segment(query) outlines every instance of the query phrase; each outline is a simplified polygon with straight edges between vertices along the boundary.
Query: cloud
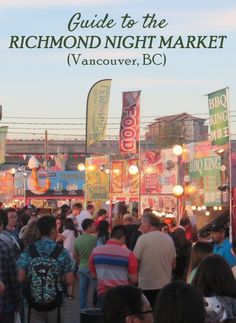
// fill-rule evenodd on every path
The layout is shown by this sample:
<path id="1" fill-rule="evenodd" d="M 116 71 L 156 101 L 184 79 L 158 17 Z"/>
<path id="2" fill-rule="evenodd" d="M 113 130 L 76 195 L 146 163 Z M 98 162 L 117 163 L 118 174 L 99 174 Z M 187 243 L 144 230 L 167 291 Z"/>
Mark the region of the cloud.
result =
<path id="1" fill-rule="evenodd" d="M 197 86 L 214 87 L 219 86 L 219 82 L 215 80 L 211 79 L 200 79 L 178 78 L 164 78 L 144 77 L 136 78 L 132 80 L 132 86 L 134 85 L 141 88 L 145 83 L 145 87 L 180 87 L 186 86 L 187 87 Z M 116 82 L 118 82 L 120 86 L 126 86 L 131 84 L 131 80 L 127 78 L 125 79 L 120 79 Z"/>
<path id="2" fill-rule="evenodd" d="M 232 31 L 236 29 L 236 7 L 225 10 L 199 10 L 193 11 L 187 10 L 183 11 L 175 10 L 165 13 L 166 17 L 168 17 L 169 26 L 167 27 L 165 31 L 169 31 L 168 29 L 173 28 L 175 32 L 180 31 L 186 31 L 186 33 L 193 32 L 203 32 L 208 33 L 215 30 L 220 31 Z"/>
<path id="3" fill-rule="evenodd" d="M 14 0 L 8 1 L 4 0 L 0 0 L 0 8 L 17 8 L 22 7 L 35 8 L 46 7 L 50 7 L 57 6 L 55 7 L 64 6 L 78 6 L 76 7 L 83 6 L 104 6 L 108 5 L 126 3 L 126 0 L 42 0 L 38 1 L 28 0 Z M 129 0 L 129 2 L 136 2 L 139 0 Z"/>

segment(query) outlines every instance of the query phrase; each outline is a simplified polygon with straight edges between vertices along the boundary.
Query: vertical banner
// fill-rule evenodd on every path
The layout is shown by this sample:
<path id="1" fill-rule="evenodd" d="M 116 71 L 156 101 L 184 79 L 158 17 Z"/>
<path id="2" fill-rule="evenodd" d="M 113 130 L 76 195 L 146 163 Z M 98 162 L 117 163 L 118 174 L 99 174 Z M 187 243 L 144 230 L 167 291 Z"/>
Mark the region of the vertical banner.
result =
<path id="1" fill-rule="evenodd" d="M 203 141 L 205 142 L 194 143 L 188 144 L 184 146 L 184 150 L 183 159 L 185 167 L 185 175 L 190 178 L 185 185 L 185 192 L 186 200 L 191 204 L 189 205 L 201 206 L 203 205 L 211 207 L 216 206 L 221 206 L 223 202 L 222 192 L 218 189 L 222 183 L 222 177 L 224 172 L 221 169 L 222 163 L 222 159 L 216 152 L 219 148 L 219 146 L 213 146 L 210 141 Z"/>
<path id="2" fill-rule="evenodd" d="M 4 127 L 0 127 L 0 164 L 6 163 L 5 162 L 6 145 L 6 137 L 8 129 L 8 127 L 6 126 L 2 126 Z"/>
<path id="3" fill-rule="evenodd" d="M 105 79 L 97 82 L 92 86 L 89 92 L 87 100 L 86 126 L 86 151 L 88 151 L 89 147 L 93 144 L 98 142 L 104 139 L 106 135 L 106 129 L 108 113 L 109 100 L 111 83 L 111 79 Z"/>
<path id="4" fill-rule="evenodd" d="M 208 101 L 210 120 L 210 129 L 211 141 L 213 145 L 223 145 L 229 142 L 229 131 L 228 108 L 228 104 L 226 88 L 225 88 L 212 93 L 208 94 Z"/>
<path id="5" fill-rule="evenodd" d="M 121 121 L 120 132 L 119 145 L 121 153 L 137 153 L 138 149 L 137 148 L 137 144 L 140 139 L 140 95 L 141 91 L 134 91 L 130 92 L 123 92 L 123 104 Z"/>

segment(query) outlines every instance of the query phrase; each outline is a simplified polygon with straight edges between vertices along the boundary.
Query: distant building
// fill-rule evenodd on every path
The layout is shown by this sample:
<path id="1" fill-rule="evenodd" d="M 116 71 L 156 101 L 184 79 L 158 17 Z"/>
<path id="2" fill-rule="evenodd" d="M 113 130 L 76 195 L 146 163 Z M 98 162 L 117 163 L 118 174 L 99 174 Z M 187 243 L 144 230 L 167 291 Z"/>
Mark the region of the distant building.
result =
<path id="1" fill-rule="evenodd" d="M 187 113 L 183 113 L 179 114 L 166 116 L 155 119 L 156 121 L 147 126 L 148 130 L 145 135 L 145 139 L 151 141 L 163 141 L 163 146 L 171 145 L 175 141 L 179 141 L 179 143 L 187 143 L 192 142 L 203 141 L 208 139 L 208 126 L 204 124 L 206 119 L 195 117 Z"/>

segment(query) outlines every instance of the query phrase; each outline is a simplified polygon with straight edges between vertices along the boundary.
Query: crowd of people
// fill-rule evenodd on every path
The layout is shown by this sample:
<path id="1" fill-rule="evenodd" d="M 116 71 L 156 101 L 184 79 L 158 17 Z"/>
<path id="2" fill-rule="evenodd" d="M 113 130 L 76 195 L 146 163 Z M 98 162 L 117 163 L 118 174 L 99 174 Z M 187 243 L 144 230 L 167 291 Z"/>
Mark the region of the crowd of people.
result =
<path id="1" fill-rule="evenodd" d="M 211 226 L 208 240 L 198 238 L 189 217 L 183 216 L 178 226 L 163 221 L 149 209 L 145 209 L 139 218 L 136 208 L 131 212 L 126 211 L 112 223 L 108 222 L 107 209 L 101 209 L 96 212 L 92 203 L 88 204 L 85 210 L 81 203 L 75 203 L 71 209 L 66 204 L 52 214 L 40 214 L 38 209 L 30 205 L 20 210 L 12 208 L 0 211 L 0 322 L 5 323 L 23 322 L 40 323 L 59 323 L 61 319 L 61 306 L 65 298 L 71 300 L 78 296 L 81 312 L 92 306 L 101 309 L 101 321 L 107 323 L 205 323 L 236 322 L 236 240 L 231 243 L 228 238 L 228 226 L 216 224 Z M 75 288 L 78 282 L 79 288 Z"/>

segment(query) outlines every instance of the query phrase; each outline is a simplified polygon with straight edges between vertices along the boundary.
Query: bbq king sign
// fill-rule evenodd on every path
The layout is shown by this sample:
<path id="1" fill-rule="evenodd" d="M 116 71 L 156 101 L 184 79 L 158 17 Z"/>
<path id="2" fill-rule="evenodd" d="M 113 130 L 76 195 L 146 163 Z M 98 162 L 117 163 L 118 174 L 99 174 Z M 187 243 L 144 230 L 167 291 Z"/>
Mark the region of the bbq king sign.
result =
<path id="1" fill-rule="evenodd" d="M 120 130 L 120 134 L 119 145 L 121 153 L 137 153 L 137 143 L 140 139 L 139 140 L 140 132 L 140 91 L 134 91 L 130 92 L 123 92 L 123 106 L 121 122 Z"/>

